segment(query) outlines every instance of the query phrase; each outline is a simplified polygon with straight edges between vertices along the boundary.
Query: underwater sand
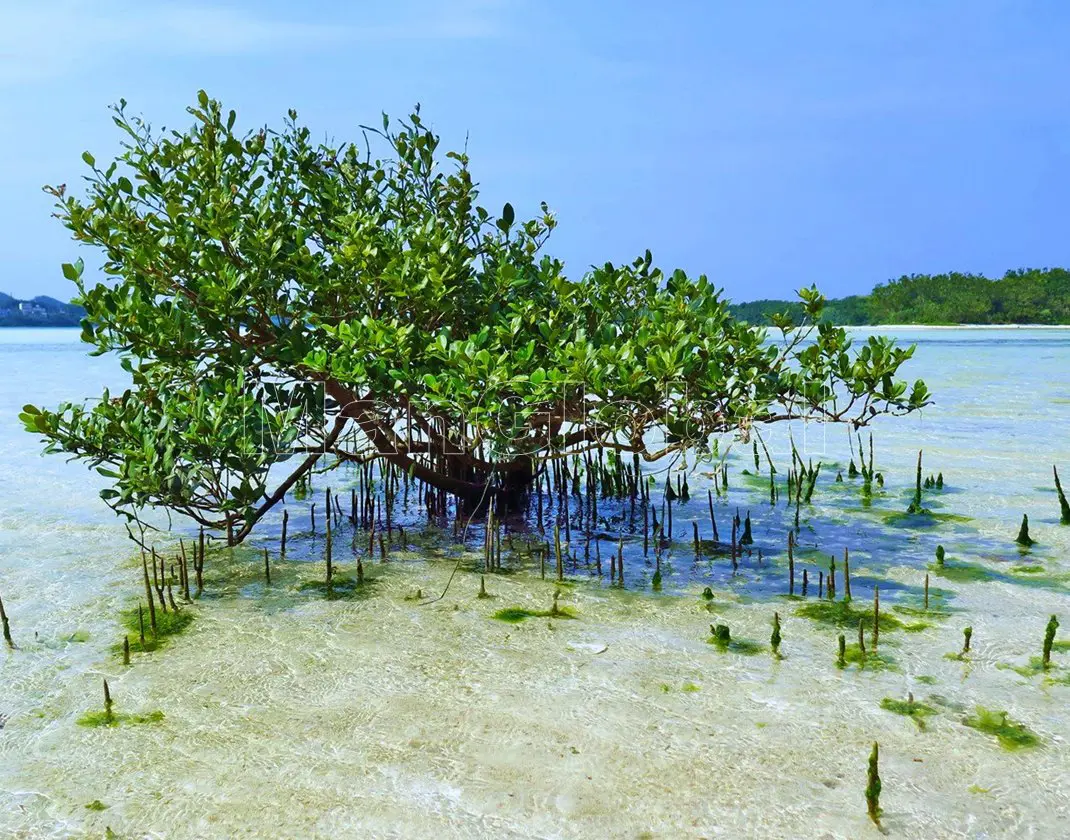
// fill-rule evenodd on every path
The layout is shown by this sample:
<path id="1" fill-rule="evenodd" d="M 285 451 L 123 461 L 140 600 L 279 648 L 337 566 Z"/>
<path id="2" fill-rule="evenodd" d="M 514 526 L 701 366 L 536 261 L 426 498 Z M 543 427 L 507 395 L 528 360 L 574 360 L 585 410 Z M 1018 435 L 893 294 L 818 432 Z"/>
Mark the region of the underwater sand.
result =
<path id="1" fill-rule="evenodd" d="M 70 332 L 3 330 L 0 351 L 11 376 L 0 384 L 0 587 L 18 649 L 0 656 L 0 837 L 125 837 L 877 837 L 862 796 L 870 744 L 881 742 L 883 826 L 894 837 L 1059 837 L 1070 814 L 1070 651 L 1057 649 L 1050 674 L 1025 676 L 1011 669 L 1038 655 L 1047 616 L 1059 613 L 1070 639 L 1070 528 L 1061 527 L 1049 469 L 1057 462 L 1070 480 L 1070 336 L 1049 331 L 896 333 L 923 342 L 907 374 L 924 377 L 940 402 L 921 417 L 878 425 L 875 461 L 889 482 L 865 509 L 856 482 L 834 487 L 828 462 L 850 460 L 843 430 L 806 438 L 814 459 L 825 461 L 809 525 L 805 517 L 796 567 L 810 569 L 813 604 L 818 564 L 851 547 L 855 607 L 865 609 L 878 581 L 884 613 L 930 628 L 882 632 L 878 651 L 892 666 L 836 668 L 836 629 L 794 614 L 804 602 L 784 599 L 784 502 L 770 511 L 767 490 L 740 475 L 750 451 L 731 460 L 731 497 L 717 506 L 722 535 L 737 504 L 755 518 L 755 551 L 734 575 L 726 558 L 696 561 L 688 545 L 692 518 L 708 526 L 704 484 L 696 477 L 692 502 L 675 510 L 676 545 L 663 563 L 664 593 L 652 593 L 641 549 L 631 545 L 624 592 L 574 567 L 559 599 L 575 619 L 531 618 L 512 625 L 492 617 L 506 607 L 549 610 L 556 585 L 532 568 L 487 577 L 488 599 L 478 599 L 477 552 L 462 556 L 452 549 L 394 551 L 388 564 L 366 564 L 372 583 L 361 598 L 329 600 L 299 584 L 322 578 L 322 538 L 274 565 L 271 589 L 263 585 L 260 545 L 277 546 L 273 519 L 260 542 L 209 557 L 206 586 L 192 626 L 155 654 L 137 654 L 127 669 L 111 648 L 123 637 L 118 614 L 136 601 L 140 574 L 122 526 L 95 496 L 101 480 L 59 457 L 42 458 L 13 415 L 22 404 L 77 397 L 118 378 L 109 359 L 85 359 Z M 931 501 L 970 521 L 887 523 L 884 514 L 906 509 L 917 448 L 925 447 L 925 473 L 943 471 L 948 487 Z M 1040 737 L 1040 747 L 1012 750 L 962 722 L 978 705 L 1008 712 Z M 979 565 L 983 580 L 930 576 L 933 615 L 895 610 L 920 608 L 920 584 L 938 541 L 946 546 L 949 566 Z M 118 713 L 164 712 L 160 722 L 103 728 L 78 726 L 77 718 L 102 707 L 101 680 L 107 676 Z M 879 704 L 908 694 L 938 709 L 923 729 Z M 752 656 L 707 644 L 710 623 L 729 623 L 733 638 L 764 646 Z M 1012 542 L 1023 512 L 1038 544 L 1025 555 Z M 767 649 L 773 610 L 782 620 L 781 661 Z M 437 597 L 460 558 L 463 562 L 441 601 L 408 600 L 416 588 Z M 945 658 L 960 649 L 964 625 L 975 631 L 968 661 Z M 336 570 L 352 574 L 352 564 L 338 539 Z M 291 535 L 307 526 L 291 506 Z"/>

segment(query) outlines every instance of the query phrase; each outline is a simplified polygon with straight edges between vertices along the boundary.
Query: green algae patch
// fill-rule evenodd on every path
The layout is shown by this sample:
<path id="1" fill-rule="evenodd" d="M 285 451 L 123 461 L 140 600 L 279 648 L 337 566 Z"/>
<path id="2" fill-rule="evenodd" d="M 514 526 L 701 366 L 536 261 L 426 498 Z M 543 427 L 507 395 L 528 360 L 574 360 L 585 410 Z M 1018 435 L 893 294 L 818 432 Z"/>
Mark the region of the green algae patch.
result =
<path id="1" fill-rule="evenodd" d="M 104 811 L 109 807 L 97 799 L 85 805 L 85 808 L 92 811 Z"/>
<path id="2" fill-rule="evenodd" d="M 1009 670 L 1026 678 L 1031 678 L 1039 674 L 1050 674 L 1057 670 L 1057 666 L 1049 663 L 1046 667 L 1041 656 L 1032 656 L 1025 665 L 1015 665 L 1008 663 L 999 663 L 995 666 L 1000 670 Z M 1062 681 L 1058 678 L 1049 679 L 1050 682 Z"/>
<path id="3" fill-rule="evenodd" d="M 935 685 L 938 681 L 936 677 L 929 675 L 920 675 L 914 678 L 918 683 L 929 685 Z"/>
<path id="4" fill-rule="evenodd" d="M 766 646 L 760 643 L 745 639 L 732 639 L 727 646 L 718 646 L 719 650 L 736 653 L 749 656 L 758 654 L 766 650 Z"/>
<path id="5" fill-rule="evenodd" d="M 766 650 L 766 645 L 746 639 L 731 639 L 720 635 L 716 632 L 706 640 L 706 644 L 712 644 L 722 653 L 741 654 L 745 656 L 754 656 Z M 725 625 L 717 625 L 721 628 Z"/>
<path id="6" fill-rule="evenodd" d="M 871 649 L 862 650 L 857 643 L 845 645 L 844 653 L 844 665 L 839 667 L 844 668 L 848 665 L 856 665 L 859 670 L 884 671 L 896 671 L 900 670 L 893 657 L 879 649 L 875 651 Z"/>
<path id="7" fill-rule="evenodd" d="M 856 629 L 861 620 L 869 630 L 873 626 L 873 610 L 857 608 L 850 603 L 842 601 L 817 600 L 803 606 L 795 611 L 796 615 L 808 618 L 817 623 L 836 627 Z M 882 633 L 897 630 L 906 630 L 910 632 L 918 632 L 931 626 L 924 622 L 920 622 L 908 624 L 886 611 L 880 611 L 879 628 Z"/>
<path id="8" fill-rule="evenodd" d="M 927 609 L 922 606 L 915 606 L 896 604 L 891 607 L 891 612 L 918 620 L 913 622 L 904 622 L 904 629 L 908 632 L 919 632 L 930 627 L 934 626 L 934 622 L 951 617 L 957 609 L 942 605 L 933 606 L 932 602 L 940 602 L 950 597 L 952 593 L 940 589 L 930 591 L 930 602 L 931 606 Z"/>
<path id="9" fill-rule="evenodd" d="M 1008 750 L 1014 750 L 1039 746 L 1041 742 L 1039 736 L 1024 725 L 1009 718 L 1007 711 L 997 711 L 989 710 L 981 706 L 977 706 L 975 714 L 963 719 L 963 724 L 986 734 L 995 736 L 1002 747 Z"/>
<path id="10" fill-rule="evenodd" d="M 494 619 L 508 623 L 518 624 L 528 618 L 548 616 L 548 611 L 535 611 L 517 607 L 511 607 L 499 610 L 492 615 Z"/>
<path id="11" fill-rule="evenodd" d="M 86 727 L 113 727 L 121 725 L 137 725 L 158 723 L 164 719 L 164 713 L 158 710 L 144 714 L 129 714 L 101 711 L 87 712 L 77 719 L 77 724 Z"/>
<path id="12" fill-rule="evenodd" d="M 573 610 L 565 607 L 542 611 L 516 607 L 508 607 L 496 611 L 491 617 L 499 621 L 513 624 L 517 624 L 529 618 L 545 618 L 574 619 L 578 617 Z"/>
<path id="13" fill-rule="evenodd" d="M 946 617 L 951 615 L 950 611 L 934 608 L 926 609 L 923 607 L 915 607 L 907 605 L 894 605 L 891 609 L 895 612 L 908 616 L 933 618 Z"/>
<path id="14" fill-rule="evenodd" d="M 73 643 L 84 643 L 88 641 L 91 635 L 87 631 L 79 629 L 67 637 L 66 641 Z"/>
<path id="15" fill-rule="evenodd" d="M 136 606 L 122 612 L 120 616 L 121 623 L 128 632 L 131 651 L 152 652 L 165 646 L 171 638 L 181 633 L 189 627 L 195 619 L 196 612 L 188 606 L 177 612 L 170 610 L 165 613 L 161 609 L 156 609 L 156 633 L 154 638 L 151 627 L 148 611 L 143 608 L 139 622 L 139 610 Z M 122 656 L 123 648 L 121 643 L 113 646 L 112 651 Z M 144 644 L 140 639 L 142 621 L 144 629 Z"/>
<path id="16" fill-rule="evenodd" d="M 732 638 L 728 625 L 719 624 L 715 626 L 711 625 L 711 636 L 707 639 L 707 643 L 712 645 L 722 652 L 732 652 L 744 655 L 755 655 L 765 650 L 765 646 L 752 640 Z"/>
<path id="17" fill-rule="evenodd" d="M 685 693 L 693 693 L 701 691 L 701 687 L 691 682 L 684 682 L 681 686 L 679 690 Z M 663 693 L 670 693 L 674 690 L 672 686 L 666 683 L 662 683 L 659 690 Z"/>
<path id="18" fill-rule="evenodd" d="M 1065 671 L 1055 675 L 1050 674 L 1052 668 L 1045 672 L 1044 686 L 1061 685 L 1066 685 L 1070 686 L 1070 672 Z"/>
<path id="19" fill-rule="evenodd" d="M 770 485 L 770 479 L 768 474 L 756 473 L 744 468 L 739 474 L 741 483 L 751 488 L 763 491 L 767 502 L 769 497 Z M 787 486 L 786 481 L 778 481 L 775 482 L 779 492 L 786 492 Z"/>
<path id="20" fill-rule="evenodd" d="M 983 565 L 966 561 L 960 561 L 950 562 L 946 562 L 929 565 L 929 571 L 943 578 L 957 583 L 984 582 L 1000 579 L 1001 575 Z"/>
<path id="21" fill-rule="evenodd" d="M 323 594 L 327 600 L 357 599 L 371 596 L 376 585 L 374 579 L 367 577 L 359 581 L 354 577 L 342 574 L 334 574 L 330 583 L 323 580 L 305 581 L 298 586 L 298 591 L 305 592 L 315 592 Z"/>
<path id="22" fill-rule="evenodd" d="M 990 789 L 979 786 L 975 784 L 971 784 L 967 789 L 970 793 L 979 795 L 988 794 L 990 791 Z"/>
<path id="23" fill-rule="evenodd" d="M 709 539 L 700 539 L 697 548 L 697 553 L 704 557 L 722 557 L 729 556 L 730 552 L 730 548 L 726 549 L 723 543 Z M 681 540 L 675 540 L 674 545 L 681 549 L 685 546 L 690 546 L 694 551 L 695 545 L 694 540 L 689 540 L 685 542 Z"/>
<path id="24" fill-rule="evenodd" d="M 932 528 L 945 523 L 955 523 L 964 524 L 974 521 L 971 517 L 959 514 L 938 512 L 926 509 L 917 513 L 893 511 L 876 512 L 876 516 L 886 525 L 894 527 L 919 528 Z M 872 512 L 872 509 L 858 508 L 847 511 L 860 513 Z"/>
<path id="25" fill-rule="evenodd" d="M 909 717 L 922 732 L 926 729 L 926 718 L 939 713 L 934 707 L 916 701 L 911 698 L 904 700 L 886 697 L 881 700 L 880 707 L 884 710 Z"/>
<path id="26" fill-rule="evenodd" d="M 928 569 L 931 573 L 956 583 L 989 582 L 998 581 L 1030 587 L 1036 587 L 1063 592 L 1067 592 L 1068 576 L 1064 574 L 1052 574 L 1039 564 L 1020 564 L 1000 569 L 995 569 L 979 563 L 958 560 L 929 565 Z"/>

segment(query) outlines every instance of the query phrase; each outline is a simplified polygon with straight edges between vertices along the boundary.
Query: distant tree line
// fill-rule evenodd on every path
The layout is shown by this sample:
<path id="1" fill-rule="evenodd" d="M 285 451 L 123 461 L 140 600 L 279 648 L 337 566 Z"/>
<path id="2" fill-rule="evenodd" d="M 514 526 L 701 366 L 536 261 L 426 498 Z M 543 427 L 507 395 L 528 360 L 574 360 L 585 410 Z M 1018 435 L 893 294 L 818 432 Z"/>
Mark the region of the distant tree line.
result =
<path id="1" fill-rule="evenodd" d="M 856 295 L 828 300 L 821 319 L 840 325 L 914 324 L 939 325 L 976 324 L 1070 324 L 1070 271 L 1062 268 L 1013 270 L 996 280 L 972 274 L 909 275 L 877 285 L 869 295 Z M 0 326 L 78 326 L 85 313 L 81 307 L 42 296 L 24 302 L 0 292 Z M 773 314 L 786 313 L 798 323 L 804 319 L 803 304 L 798 301 L 764 299 L 731 305 L 730 310 L 735 318 L 753 324 L 771 324 Z"/>
<path id="2" fill-rule="evenodd" d="M 38 296 L 30 300 L 21 300 L 0 292 L 0 327 L 17 326 L 60 326 L 71 327 L 78 326 L 86 311 L 79 306 L 63 302 L 47 296 Z"/>
<path id="3" fill-rule="evenodd" d="M 870 295 L 829 300 L 823 315 L 824 320 L 841 325 L 914 324 L 940 325 L 971 324 L 1070 324 L 1070 271 L 1061 268 L 1008 271 L 1002 278 L 993 280 L 980 275 L 955 273 L 935 275 L 910 275 L 876 286 Z M 798 320 L 803 312 L 797 302 L 774 300 L 760 300 L 731 306 L 737 318 L 753 324 L 770 324 L 772 314 L 785 313 Z"/>

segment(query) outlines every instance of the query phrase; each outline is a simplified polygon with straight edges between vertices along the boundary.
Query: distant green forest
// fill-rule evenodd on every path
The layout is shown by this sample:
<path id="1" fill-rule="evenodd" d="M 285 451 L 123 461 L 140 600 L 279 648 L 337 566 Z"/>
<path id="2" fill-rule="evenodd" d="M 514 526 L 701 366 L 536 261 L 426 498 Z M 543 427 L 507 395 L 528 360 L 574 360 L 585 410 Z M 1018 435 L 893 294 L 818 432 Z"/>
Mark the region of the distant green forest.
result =
<path id="1" fill-rule="evenodd" d="M 856 295 L 828 300 L 823 320 L 840 325 L 914 324 L 933 325 L 978 324 L 1021 324 L 1070 325 L 1070 269 L 1055 268 L 1008 271 L 1000 280 L 972 274 L 911 275 L 877 285 L 869 295 Z M 23 302 L 0 292 L 0 326 L 77 326 L 85 313 L 80 307 L 42 295 Z M 730 305 L 735 317 L 753 324 L 769 325 L 772 314 L 788 313 L 798 322 L 802 317 L 802 305 L 797 301 L 767 299 Z"/>
<path id="2" fill-rule="evenodd" d="M 1070 324 L 1070 271 L 1061 268 L 1008 271 L 1000 280 L 972 274 L 910 275 L 876 286 L 869 295 L 859 295 L 829 300 L 824 313 L 824 320 L 841 325 L 916 324 L 933 325 L 976 324 Z M 800 302 L 777 300 L 759 300 L 732 305 L 731 310 L 736 317 L 753 324 L 769 325 L 772 314 L 788 313 L 797 321 L 803 316 Z"/>
<path id="3" fill-rule="evenodd" d="M 30 300 L 21 300 L 0 292 L 0 327 L 19 326 L 78 326 L 85 312 L 81 307 L 46 296 L 37 296 Z"/>

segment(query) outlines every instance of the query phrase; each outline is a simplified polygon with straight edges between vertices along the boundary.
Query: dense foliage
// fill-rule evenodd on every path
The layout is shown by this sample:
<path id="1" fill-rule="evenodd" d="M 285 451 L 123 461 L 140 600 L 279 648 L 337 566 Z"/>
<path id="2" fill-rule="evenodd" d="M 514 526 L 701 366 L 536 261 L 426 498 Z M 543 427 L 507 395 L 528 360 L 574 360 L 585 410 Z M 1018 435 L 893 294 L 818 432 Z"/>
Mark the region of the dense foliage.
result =
<path id="1" fill-rule="evenodd" d="M 927 404 L 927 388 L 895 379 L 913 350 L 876 337 L 854 349 L 842 329 L 814 325 L 825 301 L 816 290 L 803 289 L 799 321 L 779 320 L 775 339 L 732 318 L 718 290 L 707 280 L 655 268 L 649 251 L 627 265 L 606 264 L 570 280 L 561 262 L 541 252 L 557 221 L 544 203 L 538 216 L 522 222 L 507 203 L 497 218 L 480 206 L 466 153 L 450 152 L 439 167 L 439 139 L 415 112 L 406 122 L 365 129 L 360 144 L 317 144 L 292 110 L 282 129 L 235 133 L 236 116 L 200 93 L 189 130 L 159 133 L 118 105 L 114 121 L 126 137 L 120 158 L 101 167 L 87 151 L 87 195 L 82 199 L 56 187 L 57 213 L 77 241 L 103 251 L 105 282 L 90 282 L 81 261 L 63 266 L 87 312 L 82 337 L 98 353 L 115 352 L 132 378 L 131 388 L 91 404 L 63 404 L 54 412 L 27 405 L 21 419 L 49 448 L 85 460 L 114 482 L 102 495 L 115 510 L 131 516 L 146 505 L 171 509 L 242 539 L 285 492 L 311 470 L 380 458 L 434 487 L 478 503 L 491 489 L 507 499 L 524 492 L 547 459 L 601 446 L 650 461 L 689 450 L 709 453 L 711 437 L 725 432 L 748 436 L 762 424 L 799 417 L 862 425 L 878 414 L 903 414 Z M 282 476 L 268 469 L 290 458 Z"/>
<path id="2" fill-rule="evenodd" d="M 1070 271 L 1058 268 L 1049 270 L 1023 270 L 1007 272 L 1001 280 L 990 280 L 981 276 L 955 273 L 945 275 L 904 277 L 875 288 L 869 299 L 868 308 L 875 323 L 952 323 L 1013 324 L 1017 323 L 1062 324 L 1070 323 Z"/>
<path id="3" fill-rule="evenodd" d="M 910 275 L 879 285 L 867 296 L 855 296 L 829 300 L 822 317 L 831 323 L 846 325 L 879 324 L 1070 324 L 1070 270 L 1056 268 L 1008 271 L 1002 279 L 994 280 L 973 274 Z M 735 317 L 756 324 L 772 324 L 771 316 L 779 311 L 799 316 L 799 304 L 790 301 L 762 300 L 732 306 Z"/>

